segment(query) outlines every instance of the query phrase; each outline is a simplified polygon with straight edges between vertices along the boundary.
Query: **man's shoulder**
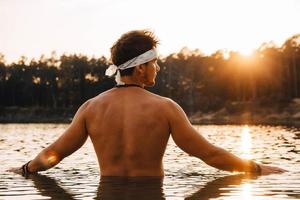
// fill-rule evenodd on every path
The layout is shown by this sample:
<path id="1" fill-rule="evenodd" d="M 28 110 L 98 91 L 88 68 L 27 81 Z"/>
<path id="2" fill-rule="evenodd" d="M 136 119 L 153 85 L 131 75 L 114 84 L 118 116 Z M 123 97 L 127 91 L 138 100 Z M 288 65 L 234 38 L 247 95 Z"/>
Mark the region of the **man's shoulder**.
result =
<path id="1" fill-rule="evenodd" d="M 157 94 L 150 92 L 147 93 L 153 98 L 153 99 L 162 103 L 166 104 L 174 102 L 173 100 L 167 97 L 161 96 Z"/>
<path id="2" fill-rule="evenodd" d="M 152 100 L 151 102 L 155 104 L 155 105 L 161 107 L 159 108 L 164 108 L 165 110 L 170 111 L 174 109 L 178 109 L 176 108 L 180 107 L 175 101 L 170 98 L 162 96 L 152 93 L 151 92 Z"/>
<path id="3" fill-rule="evenodd" d="M 170 98 L 168 97 L 161 96 L 153 93 L 150 93 L 155 97 L 153 98 L 158 98 L 156 99 L 164 103 L 169 104 L 176 104 L 176 102 Z"/>
<path id="4" fill-rule="evenodd" d="M 96 96 L 87 100 L 87 103 L 92 104 L 98 103 L 103 101 L 108 98 L 108 97 L 112 95 L 112 90 L 110 90 L 112 89 L 108 90 L 99 94 Z"/>
<path id="5" fill-rule="evenodd" d="M 102 102 L 108 94 L 108 91 L 101 93 L 96 96 L 89 99 L 83 103 L 81 107 L 85 108 L 86 109 L 90 108 L 91 107 L 95 106 L 95 104 L 98 104 Z"/>
<path id="6" fill-rule="evenodd" d="M 175 101 L 170 98 L 154 94 L 152 94 L 156 96 L 155 97 L 160 103 L 162 109 L 163 107 L 166 112 L 170 114 L 170 112 L 172 116 L 173 114 L 179 112 L 177 111 L 184 112 L 180 105 Z"/>

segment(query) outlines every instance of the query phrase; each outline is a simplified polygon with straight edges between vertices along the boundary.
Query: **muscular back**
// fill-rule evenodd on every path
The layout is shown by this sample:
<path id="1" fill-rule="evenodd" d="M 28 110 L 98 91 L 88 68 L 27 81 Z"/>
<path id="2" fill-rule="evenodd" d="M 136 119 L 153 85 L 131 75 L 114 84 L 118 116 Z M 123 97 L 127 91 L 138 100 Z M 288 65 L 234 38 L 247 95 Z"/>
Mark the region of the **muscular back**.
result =
<path id="1" fill-rule="evenodd" d="M 96 97 L 89 102 L 86 111 L 86 127 L 89 135 L 93 143 L 98 159 L 102 176 L 163 176 L 162 158 L 167 144 L 170 133 L 168 122 L 165 112 L 165 98 L 160 97 L 137 87 L 130 87 L 128 88 L 115 88 Z"/>

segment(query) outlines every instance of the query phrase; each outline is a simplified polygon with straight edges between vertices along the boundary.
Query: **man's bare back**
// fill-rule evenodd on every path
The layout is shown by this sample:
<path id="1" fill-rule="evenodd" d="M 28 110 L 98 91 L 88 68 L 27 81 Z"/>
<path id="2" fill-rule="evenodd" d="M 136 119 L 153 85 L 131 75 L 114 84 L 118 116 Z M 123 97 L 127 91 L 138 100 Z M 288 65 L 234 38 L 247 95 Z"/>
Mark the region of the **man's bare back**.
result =
<path id="1" fill-rule="evenodd" d="M 98 159 L 102 176 L 161 176 L 164 174 L 162 160 L 170 134 L 168 122 L 166 115 L 164 111 L 166 106 L 166 99 L 138 87 L 128 87 L 124 88 L 114 88 L 104 93 L 89 101 L 85 111 L 87 132 L 93 143 Z"/>

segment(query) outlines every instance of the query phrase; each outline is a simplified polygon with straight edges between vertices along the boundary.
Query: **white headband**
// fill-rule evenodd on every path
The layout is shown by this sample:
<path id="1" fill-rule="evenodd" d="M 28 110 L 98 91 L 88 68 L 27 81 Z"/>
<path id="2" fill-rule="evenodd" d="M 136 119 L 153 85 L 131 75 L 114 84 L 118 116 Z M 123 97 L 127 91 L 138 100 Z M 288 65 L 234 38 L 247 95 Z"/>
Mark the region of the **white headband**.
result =
<path id="1" fill-rule="evenodd" d="M 128 61 L 118 66 L 114 65 L 110 65 L 108 69 L 106 70 L 105 75 L 111 77 L 118 71 L 116 70 L 122 70 L 134 67 L 148 62 L 156 58 L 158 58 L 158 53 L 156 49 L 152 49 L 148 51 L 136 57 L 135 57 Z M 119 71 L 118 72 L 116 78 L 117 85 L 118 84 L 123 84 L 120 79 L 120 75 Z"/>

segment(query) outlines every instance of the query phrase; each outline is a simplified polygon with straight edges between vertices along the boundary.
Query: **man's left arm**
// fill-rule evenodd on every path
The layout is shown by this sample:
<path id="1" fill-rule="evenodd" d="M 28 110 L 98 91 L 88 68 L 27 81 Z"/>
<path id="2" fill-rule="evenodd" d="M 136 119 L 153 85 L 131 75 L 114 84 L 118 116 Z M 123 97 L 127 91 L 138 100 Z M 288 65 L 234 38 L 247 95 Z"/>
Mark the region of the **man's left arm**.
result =
<path id="1" fill-rule="evenodd" d="M 23 167 L 19 168 L 13 168 L 8 170 L 19 174 L 24 174 L 24 170 L 27 171 L 28 169 L 28 174 L 49 169 L 58 164 L 61 160 L 70 155 L 80 148 L 84 144 L 87 139 L 88 135 L 86 128 L 85 117 L 86 110 L 88 103 L 85 103 L 79 108 L 74 117 L 71 124 L 65 131 L 57 140 L 47 147 L 40 152 L 32 161 L 28 162 L 27 166 L 23 164 Z"/>

